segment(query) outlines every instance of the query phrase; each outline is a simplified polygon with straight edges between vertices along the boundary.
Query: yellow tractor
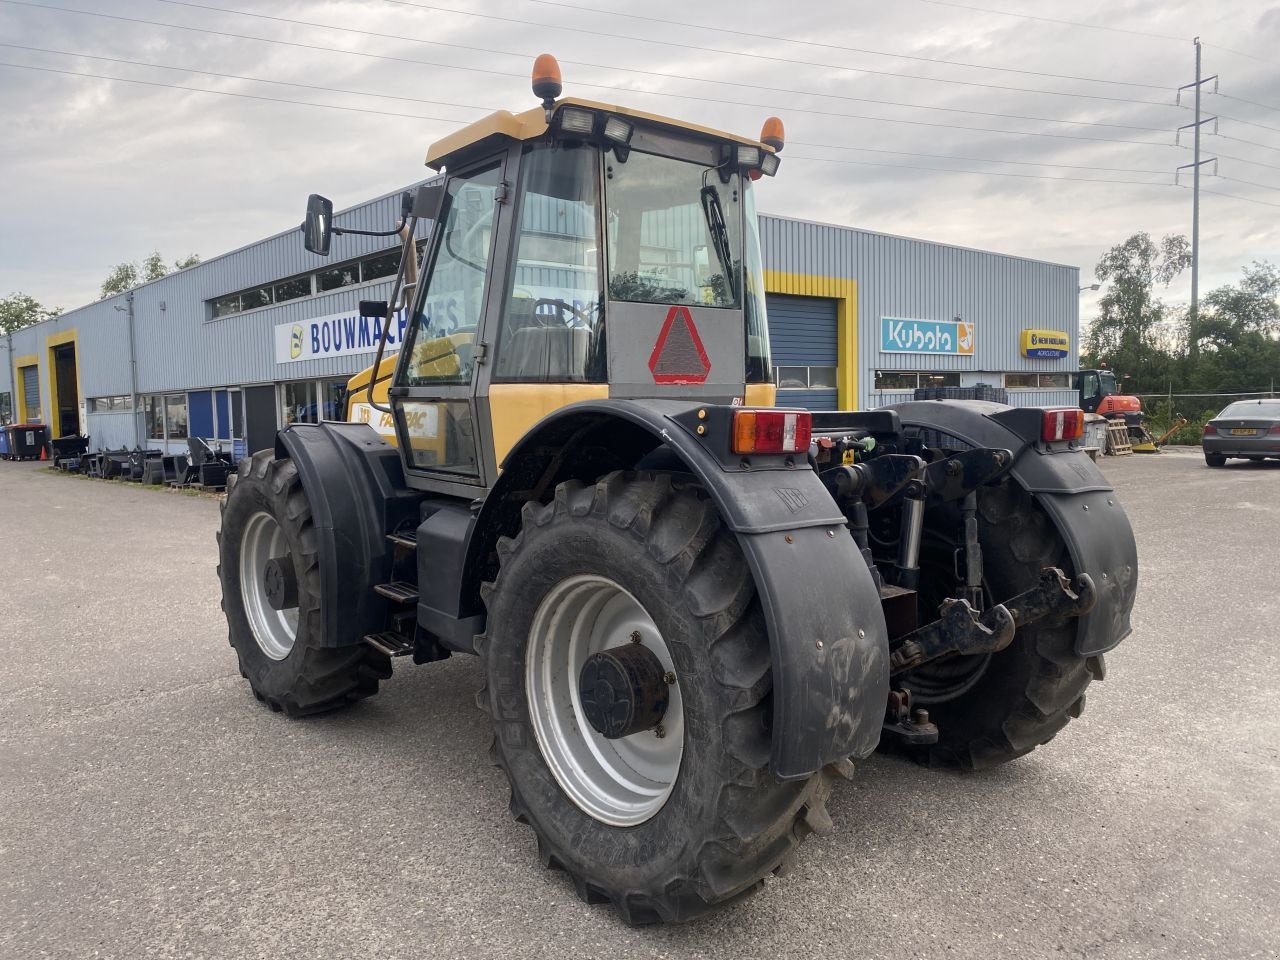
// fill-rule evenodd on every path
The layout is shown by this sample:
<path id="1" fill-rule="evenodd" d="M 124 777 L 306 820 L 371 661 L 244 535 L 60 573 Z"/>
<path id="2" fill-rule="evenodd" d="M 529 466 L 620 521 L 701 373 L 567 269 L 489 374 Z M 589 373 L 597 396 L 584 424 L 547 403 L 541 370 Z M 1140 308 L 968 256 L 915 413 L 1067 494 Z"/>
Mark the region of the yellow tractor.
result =
<path id="1" fill-rule="evenodd" d="M 510 780 L 512 815 L 533 830 L 542 864 L 566 871 L 584 901 L 610 903 L 630 923 L 687 920 L 751 892 L 790 861 L 805 835 L 832 827 L 824 806 L 833 782 L 882 745 L 933 763 L 975 770 L 1011 760 L 1052 739 L 1083 707 L 1086 686 L 1103 675 L 1103 654 L 1127 636 L 1138 576 L 1135 541 L 1113 490 L 1082 450 L 1080 409 L 1017 409 L 984 402 L 914 402 L 866 412 L 775 409 L 754 190 L 778 171 L 783 125 L 771 118 L 757 140 L 607 104 L 562 97 L 558 66 L 545 54 L 532 71 L 539 106 L 522 114 L 496 113 L 431 146 L 426 164 L 445 175 L 410 197 L 401 225 L 403 257 L 391 301 L 361 304 L 386 329 L 403 308 L 403 348 L 354 380 L 350 423 L 292 424 L 230 477 L 220 533 L 220 577 L 231 645 L 257 699 L 293 717 L 333 710 L 375 693 L 398 657 L 423 665 L 461 652 L 480 656 L 487 681 L 477 700 L 493 724 L 493 758 Z M 329 201 L 313 195 L 304 228 L 307 249 L 324 254 L 337 234 Z M 432 222 L 421 264 L 414 264 L 416 228 Z"/>

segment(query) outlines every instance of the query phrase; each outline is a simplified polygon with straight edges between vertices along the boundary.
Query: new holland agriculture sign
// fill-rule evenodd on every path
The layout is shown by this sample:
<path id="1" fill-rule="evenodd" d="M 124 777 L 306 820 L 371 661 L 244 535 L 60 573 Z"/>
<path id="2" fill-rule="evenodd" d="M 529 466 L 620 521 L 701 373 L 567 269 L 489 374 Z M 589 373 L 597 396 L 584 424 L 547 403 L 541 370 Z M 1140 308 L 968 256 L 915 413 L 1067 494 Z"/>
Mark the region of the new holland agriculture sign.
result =
<path id="1" fill-rule="evenodd" d="M 1061 359 L 1068 356 L 1069 348 L 1069 336 L 1065 332 L 1039 329 L 1024 329 L 1021 333 L 1020 346 L 1023 357 L 1038 359 Z"/>
<path id="2" fill-rule="evenodd" d="M 361 317 L 356 313 L 340 313 L 301 321 L 274 325 L 275 361 L 281 364 L 322 358 L 337 357 L 376 352 L 382 332 L 383 319 Z M 391 320 L 385 351 L 388 355 L 400 349 L 407 323 L 406 311 L 400 309 Z"/>
<path id="3" fill-rule="evenodd" d="M 972 356 L 974 352 L 974 329 L 973 324 L 959 320 L 942 321 L 881 317 L 880 350 L 887 353 L 909 353 Z"/>

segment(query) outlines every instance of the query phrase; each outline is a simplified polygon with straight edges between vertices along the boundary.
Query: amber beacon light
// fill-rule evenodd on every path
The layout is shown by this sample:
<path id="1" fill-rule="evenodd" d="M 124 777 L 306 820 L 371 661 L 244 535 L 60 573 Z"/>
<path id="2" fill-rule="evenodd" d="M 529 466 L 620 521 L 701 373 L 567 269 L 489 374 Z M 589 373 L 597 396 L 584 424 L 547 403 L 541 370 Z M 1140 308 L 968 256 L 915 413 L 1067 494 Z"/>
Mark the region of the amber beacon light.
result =
<path id="1" fill-rule="evenodd" d="M 549 110 L 553 107 L 555 99 L 562 93 L 562 80 L 560 67 L 556 59 L 553 55 L 545 53 L 538 56 L 535 60 L 532 71 L 532 91 L 542 102 L 543 107 Z"/>

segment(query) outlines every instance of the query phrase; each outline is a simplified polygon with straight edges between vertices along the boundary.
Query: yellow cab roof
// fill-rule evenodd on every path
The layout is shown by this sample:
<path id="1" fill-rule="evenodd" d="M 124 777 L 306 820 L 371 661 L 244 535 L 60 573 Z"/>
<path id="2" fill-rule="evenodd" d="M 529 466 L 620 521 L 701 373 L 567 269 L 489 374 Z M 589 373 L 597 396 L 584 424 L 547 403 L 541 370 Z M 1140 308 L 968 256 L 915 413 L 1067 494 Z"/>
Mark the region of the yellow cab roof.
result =
<path id="1" fill-rule="evenodd" d="M 544 107 L 539 106 L 518 114 L 502 111 L 495 112 L 433 143 L 428 149 L 425 162 L 427 166 L 437 171 L 446 166 L 450 158 L 461 152 L 470 150 L 489 140 L 508 139 L 519 141 L 534 139 L 545 133 L 548 128 Z M 555 102 L 555 109 L 568 105 L 625 116 L 667 127 L 688 131 L 710 139 L 759 146 L 767 152 L 773 152 L 772 148 L 755 139 L 629 108 L 577 98 L 564 98 Z"/>

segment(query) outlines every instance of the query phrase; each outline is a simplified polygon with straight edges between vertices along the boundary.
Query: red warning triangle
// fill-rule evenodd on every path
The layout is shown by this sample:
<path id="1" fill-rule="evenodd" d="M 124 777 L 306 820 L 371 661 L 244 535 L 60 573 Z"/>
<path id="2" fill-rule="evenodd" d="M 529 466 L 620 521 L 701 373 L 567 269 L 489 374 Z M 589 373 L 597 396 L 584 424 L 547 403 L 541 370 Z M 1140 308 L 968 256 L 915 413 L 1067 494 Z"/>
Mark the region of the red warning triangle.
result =
<path id="1" fill-rule="evenodd" d="M 648 362 L 654 381 L 661 384 L 700 384 L 707 380 L 711 364 L 687 306 L 676 305 L 671 307 L 667 314 Z"/>

